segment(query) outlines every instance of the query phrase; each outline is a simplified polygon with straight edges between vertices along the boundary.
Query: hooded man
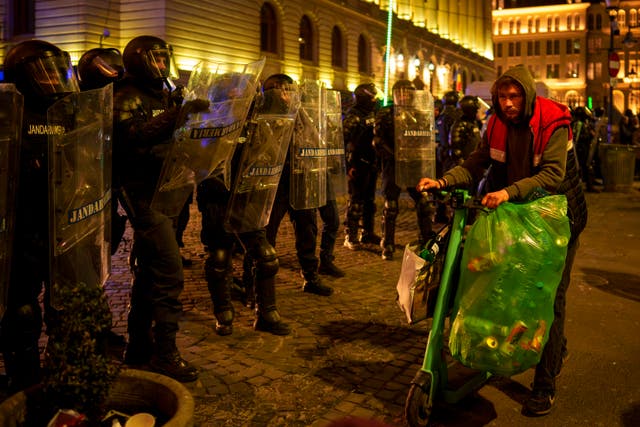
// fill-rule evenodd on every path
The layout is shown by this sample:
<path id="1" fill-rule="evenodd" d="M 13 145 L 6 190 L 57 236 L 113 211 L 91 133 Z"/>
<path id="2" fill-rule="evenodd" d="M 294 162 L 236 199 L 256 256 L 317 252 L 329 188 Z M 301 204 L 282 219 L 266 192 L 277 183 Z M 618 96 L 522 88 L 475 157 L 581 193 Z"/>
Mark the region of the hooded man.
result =
<path id="1" fill-rule="evenodd" d="M 557 290 L 554 305 L 554 319 L 549 332 L 549 338 L 535 371 L 532 394 L 523 406 L 526 414 L 536 416 L 548 414 L 552 409 L 556 395 L 555 381 L 568 354 L 564 332 L 566 296 L 572 266 L 578 246 L 578 238 L 587 221 L 587 206 L 577 170 L 572 140 L 570 111 L 566 106 L 536 95 L 534 80 L 528 69 L 520 65 L 510 69 L 497 79 L 491 90 L 495 113 L 491 117 L 481 143 L 463 164 L 448 171 L 439 179 L 422 178 L 416 188 L 421 191 L 478 183 L 486 169 L 492 167 L 487 183 L 487 192 L 482 199 L 482 205 L 496 209 L 502 202 L 524 200 L 533 189 L 540 187 L 554 194 L 565 194 L 567 198 L 571 235 L 561 281 Z"/>

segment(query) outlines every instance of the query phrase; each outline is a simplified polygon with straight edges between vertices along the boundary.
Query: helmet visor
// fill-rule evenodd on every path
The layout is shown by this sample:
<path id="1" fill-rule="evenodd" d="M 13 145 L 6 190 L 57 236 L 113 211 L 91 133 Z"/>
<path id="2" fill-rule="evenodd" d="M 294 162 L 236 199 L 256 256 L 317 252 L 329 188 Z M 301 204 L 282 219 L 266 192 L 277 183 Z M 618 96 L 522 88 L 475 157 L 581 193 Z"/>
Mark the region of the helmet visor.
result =
<path id="1" fill-rule="evenodd" d="M 166 48 L 159 48 L 155 49 L 151 49 L 145 52 L 142 57 L 150 77 L 154 79 L 163 79 L 165 78 L 178 79 L 177 68 L 171 50 Z"/>
<path id="2" fill-rule="evenodd" d="M 26 70 L 38 94 L 44 96 L 57 95 L 75 92 L 79 92 L 79 85 L 68 54 L 64 51 L 63 53 L 42 58 L 37 58 L 26 64 Z"/>
<path id="3" fill-rule="evenodd" d="M 414 104 L 415 93 L 415 89 L 408 87 L 402 87 L 396 88 L 393 92 L 393 100 L 394 104 L 399 105 L 406 106 L 410 106 Z"/>

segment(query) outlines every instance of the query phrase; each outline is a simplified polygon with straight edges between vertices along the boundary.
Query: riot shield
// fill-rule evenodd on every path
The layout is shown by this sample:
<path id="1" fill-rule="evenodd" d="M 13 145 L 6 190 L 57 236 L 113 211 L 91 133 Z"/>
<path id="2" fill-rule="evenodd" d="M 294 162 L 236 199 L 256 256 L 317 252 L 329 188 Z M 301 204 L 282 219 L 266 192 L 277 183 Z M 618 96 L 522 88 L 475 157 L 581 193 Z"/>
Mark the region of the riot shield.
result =
<path id="1" fill-rule="evenodd" d="M 15 201 L 19 169 L 19 158 L 21 137 L 23 106 L 23 98 L 13 84 L 0 84 L 0 320 L 6 310 L 11 268 L 13 239 L 15 216 Z"/>
<path id="2" fill-rule="evenodd" d="M 248 127 L 247 139 L 242 147 L 242 151 L 225 220 L 225 229 L 230 232 L 242 233 L 264 228 L 268 222 L 292 136 L 295 120 L 300 104 L 299 92 L 296 84 L 281 88 L 268 90 L 256 100 L 254 118 Z"/>
<path id="3" fill-rule="evenodd" d="M 301 102 L 294 128 L 294 134 L 290 150 L 291 175 L 290 180 L 290 205 L 297 210 L 321 207 L 326 204 L 327 155 L 326 144 L 322 137 L 326 123 L 323 98 L 325 93 L 323 82 L 317 81 L 305 81 L 300 85 Z"/>
<path id="4" fill-rule="evenodd" d="M 402 188 L 414 187 L 422 177 L 436 178 L 436 148 L 434 128 L 434 121 L 433 100 L 429 91 L 401 88 L 394 91 L 394 102 L 395 172 L 396 184 Z"/>
<path id="5" fill-rule="evenodd" d="M 83 284 L 90 286 L 102 286 L 110 274 L 111 254 L 110 246 L 111 202 L 112 126 L 113 115 L 112 104 L 113 93 L 111 84 L 103 88 L 72 94 L 53 104 L 47 111 L 47 121 L 52 130 L 49 136 L 50 205 L 50 255 L 51 305 L 59 309 L 58 289 Z"/>
<path id="6" fill-rule="evenodd" d="M 265 63 L 265 59 L 245 65 L 241 72 L 225 71 L 230 67 L 204 62 L 197 65 L 193 70 L 186 88 L 181 114 L 183 118 L 178 121 L 170 151 L 165 160 L 151 206 L 169 217 L 177 217 L 188 197 L 197 185 L 210 175 L 222 169 L 228 189 L 230 185 L 230 172 L 227 166 L 231 159 L 258 86 L 258 78 Z M 199 112 L 190 112 L 190 107 L 196 99 L 209 101 L 208 110 Z"/>
<path id="7" fill-rule="evenodd" d="M 326 123 L 323 138 L 326 142 L 327 150 L 327 177 L 331 191 L 327 193 L 327 200 L 334 200 L 339 196 L 347 194 L 346 160 L 345 155 L 344 137 L 342 125 L 342 119 L 341 96 L 339 91 L 335 90 L 326 90 Z"/>

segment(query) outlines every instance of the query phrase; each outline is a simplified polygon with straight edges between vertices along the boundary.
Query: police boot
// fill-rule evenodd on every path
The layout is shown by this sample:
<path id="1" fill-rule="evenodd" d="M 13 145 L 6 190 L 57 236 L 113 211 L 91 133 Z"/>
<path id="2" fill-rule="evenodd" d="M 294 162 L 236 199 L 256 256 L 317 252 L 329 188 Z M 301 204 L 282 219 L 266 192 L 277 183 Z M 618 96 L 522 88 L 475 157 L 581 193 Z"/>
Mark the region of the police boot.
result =
<path id="1" fill-rule="evenodd" d="M 395 249 L 395 225 L 398 212 L 398 208 L 397 201 L 389 200 L 385 202 L 385 206 L 383 212 L 382 230 L 383 234 L 383 238 L 380 243 L 382 250 L 382 260 L 392 260 Z"/>
<path id="2" fill-rule="evenodd" d="M 319 274 L 327 275 L 338 278 L 345 276 L 345 272 L 333 263 L 334 258 L 333 256 L 323 255 L 321 253 L 319 266 L 318 270 Z"/>
<path id="3" fill-rule="evenodd" d="M 217 334 L 223 336 L 230 335 L 233 330 L 233 321 L 235 313 L 233 305 L 232 305 L 230 283 L 231 278 L 227 278 L 222 282 L 216 284 L 210 287 L 210 291 L 214 308 L 214 315 L 216 318 L 216 324 L 215 329 Z"/>
<path id="4" fill-rule="evenodd" d="M 276 307 L 275 286 L 275 277 L 270 277 L 264 279 L 258 280 L 256 284 L 256 317 L 254 323 L 254 330 L 259 331 L 268 332 L 272 334 L 282 336 L 289 335 L 291 331 L 289 326 L 282 321 Z"/>
<path id="5" fill-rule="evenodd" d="M 360 242 L 363 244 L 367 244 L 380 245 L 381 237 L 374 233 L 374 227 L 375 203 L 369 203 L 368 206 L 365 202 L 365 207 L 363 211 L 362 220 L 362 233 L 360 237 Z"/>
<path id="6" fill-rule="evenodd" d="M 232 325 L 234 317 L 234 310 L 231 299 L 231 284 L 232 280 L 231 275 L 231 254 L 229 249 L 219 248 L 211 251 L 205 263 L 206 277 L 208 285 L 208 289 L 212 300 L 216 322 L 215 330 L 218 335 L 224 336 L 232 334 Z"/>
<path id="7" fill-rule="evenodd" d="M 175 342 L 175 338 L 178 327 L 176 324 L 165 322 L 157 322 L 154 328 L 155 348 L 153 356 L 150 363 L 150 368 L 154 371 L 172 378 L 180 382 L 188 382 L 195 381 L 198 377 L 198 370 L 188 362 L 180 355 Z"/>
<path id="8" fill-rule="evenodd" d="M 358 240 L 358 229 L 359 223 L 362 213 L 362 205 L 349 200 L 347 208 L 347 215 L 345 225 L 345 237 L 344 246 L 351 250 L 356 250 L 360 249 L 360 244 Z"/>

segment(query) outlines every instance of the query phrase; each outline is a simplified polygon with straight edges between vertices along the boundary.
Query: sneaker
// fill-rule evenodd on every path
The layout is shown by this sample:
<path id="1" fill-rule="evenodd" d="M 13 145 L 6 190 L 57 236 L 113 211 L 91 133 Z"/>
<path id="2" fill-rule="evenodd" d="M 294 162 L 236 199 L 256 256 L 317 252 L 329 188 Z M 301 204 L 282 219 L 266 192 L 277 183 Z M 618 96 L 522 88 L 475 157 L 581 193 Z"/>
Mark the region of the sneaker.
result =
<path id="1" fill-rule="evenodd" d="M 159 357 L 154 356 L 151 360 L 150 364 L 150 368 L 154 371 L 172 378 L 180 382 L 190 382 L 195 381 L 198 377 L 198 370 L 181 357 L 181 355 L 177 352 L 167 356 Z"/>
<path id="2" fill-rule="evenodd" d="M 323 284 L 318 278 L 317 280 L 313 281 L 309 281 L 305 280 L 303 286 L 303 292 L 311 293 L 322 296 L 330 296 L 333 292 L 333 288 Z"/>
<path id="3" fill-rule="evenodd" d="M 536 390 L 534 389 L 531 395 L 524 405 L 524 413 L 531 416 L 542 416 L 550 413 L 553 407 L 555 400 L 555 395 L 553 391 L 547 390 Z"/>
<path id="4" fill-rule="evenodd" d="M 370 244 L 379 245 L 381 241 L 381 237 L 372 232 L 363 232 L 361 237 L 360 239 L 360 243 L 365 244 Z"/>
<path id="5" fill-rule="evenodd" d="M 332 261 L 321 261 L 319 265 L 318 272 L 320 274 L 327 275 L 338 278 L 345 276 L 345 272 L 334 264 Z"/>
<path id="6" fill-rule="evenodd" d="M 344 247 L 351 250 L 357 250 L 361 249 L 361 243 L 355 240 L 352 240 L 347 236 L 346 235 L 344 242 Z"/>

